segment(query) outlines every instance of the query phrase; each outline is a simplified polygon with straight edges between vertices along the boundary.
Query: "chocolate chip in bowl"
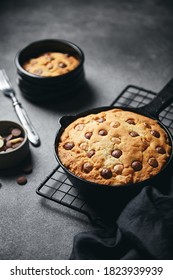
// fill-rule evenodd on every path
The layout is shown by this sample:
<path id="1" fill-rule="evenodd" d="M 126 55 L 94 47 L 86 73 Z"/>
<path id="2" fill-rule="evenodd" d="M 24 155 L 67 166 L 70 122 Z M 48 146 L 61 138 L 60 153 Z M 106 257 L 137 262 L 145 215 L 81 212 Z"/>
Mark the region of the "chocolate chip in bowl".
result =
<path id="1" fill-rule="evenodd" d="M 0 169 L 10 168 L 16 166 L 25 159 L 26 159 L 29 153 L 29 143 L 27 135 L 27 133 L 23 127 L 19 124 L 12 121 L 9 121 L 4 120 L 0 121 Z"/>
<path id="2" fill-rule="evenodd" d="M 16 56 L 15 61 L 16 66 L 18 75 L 18 84 L 21 91 L 24 96 L 32 101 L 40 102 L 49 101 L 57 99 L 59 100 L 64 98 L 67 96 L 71 97 L 75 94 L 77 94 L 79 88 L 83 85 L 85 80 L 84 67 L 84 54 L 80 47 L 73 43 L 65 40 L 46 39 L 48 40 L 43 40 L 34 42 L 28 45 L 18 52 Z"/>

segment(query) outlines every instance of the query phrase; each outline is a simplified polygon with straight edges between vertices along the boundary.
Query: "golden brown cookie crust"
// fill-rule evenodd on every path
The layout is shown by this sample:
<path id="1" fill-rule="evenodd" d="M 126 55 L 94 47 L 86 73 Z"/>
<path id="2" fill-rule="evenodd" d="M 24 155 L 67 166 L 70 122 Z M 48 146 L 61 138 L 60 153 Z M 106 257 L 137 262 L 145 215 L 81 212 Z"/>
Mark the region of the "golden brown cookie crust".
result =
<path id="1" fill-rule="evenodd" d="M 30 73 L 38 76 L 49 77 L 57 76 L 65 74 L 75 69 L 79 64 L 79 60 L 73 56 L 67 54 L 56 52 L 48 52 L 50 53 L 45 53 L 35 58 L 32 58 L 28 60 L 28 61 L 24 63 L 23 67 L 26 71 Z"/>
<path id="2" fill-rule="evenodd" d="M 61 136 L 59 144 L 57 148 L 57 152 L 63 165 L 73 173 L 79 177 L 86 180 L 101 184 L 112 185 L 121 185 L 143 181 L 157 174 L 164 166 L 170 156 L 171 147 L 170 147 L 167 134 L 155 120 L 135 113 L 118 109 L 110 110 L 82 117 L 76 120 L 67 127 Z"/>

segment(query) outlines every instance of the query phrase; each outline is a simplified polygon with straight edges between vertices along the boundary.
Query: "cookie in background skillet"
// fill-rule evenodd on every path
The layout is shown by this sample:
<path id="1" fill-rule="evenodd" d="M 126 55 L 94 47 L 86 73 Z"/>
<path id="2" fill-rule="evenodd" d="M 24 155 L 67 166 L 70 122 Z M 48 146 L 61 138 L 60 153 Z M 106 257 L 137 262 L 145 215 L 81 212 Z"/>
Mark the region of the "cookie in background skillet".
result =
<path id="1" fill-rule="evenodd" d="M 73 43 L 68 41 L 62 40 L 48 39 L 34 42 L 28 45 L 18 52 L 16 56 L 15 61 L 16 66 L 18 75 L 18 84 L 24 96 L 29 99 L 33 101 L 45 101 L 57 98 L 63 98 L 67 96 L 67 95 L 72 96 L 76 93 L 79 87 L 83 85 L 85 80 L 84 67 L 84 54 L 80 47 Z"/>
<path id="2" fill-rule="evenodd" d="M 54 52 L 48 52 L 35 57 L 34 57 L 30 59 L 23 64 L 23 68 L 31 74 L 43 77 L 50 77 L 63 75 L 69 72 L 74 70 L 79 64 L 79 60 L 75 57 L 72 55 L 66 53 Z"/>

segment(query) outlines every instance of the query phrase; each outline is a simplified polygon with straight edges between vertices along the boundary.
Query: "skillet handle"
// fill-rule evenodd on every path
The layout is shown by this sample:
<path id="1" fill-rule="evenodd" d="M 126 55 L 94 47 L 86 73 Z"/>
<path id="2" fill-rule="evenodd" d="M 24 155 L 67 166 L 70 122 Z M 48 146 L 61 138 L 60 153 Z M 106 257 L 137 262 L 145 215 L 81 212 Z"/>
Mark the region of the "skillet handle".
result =
<path id="1" fill-rule="evenodd" d="M 142 107 L 140 107 L 140 112 L 142 109 L 142 113 L 143 112 L 150 115 L 151 116 L 157 118 L 160 112 L 164 110 L 167 107 L 173 102 L 173 79 L 171 79 L 166 85 L 158 94 L 150 103 Z"/>
<path id="2" fill-rule="evenodd" d="M 74 116 L 68 115 L 70 116 L 64 116 L 60 118 L 59 122 L 62 128 L 66 128 L 69 124 L 75 120 L 75 116 Z"/>

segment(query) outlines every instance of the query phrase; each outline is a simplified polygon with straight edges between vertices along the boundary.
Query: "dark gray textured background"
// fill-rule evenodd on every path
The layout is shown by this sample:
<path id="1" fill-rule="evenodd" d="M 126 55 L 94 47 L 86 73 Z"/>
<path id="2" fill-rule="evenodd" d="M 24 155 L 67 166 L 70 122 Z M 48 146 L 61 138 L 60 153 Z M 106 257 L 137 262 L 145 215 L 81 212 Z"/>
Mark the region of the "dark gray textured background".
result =
<path id="1" fill-rule="evenodd" d="M 112 0 L 104 1 L 59 0 L 39 1 L 7 1 L 0 2 L 0 68 L 5 68 L 17 92 L 18 97 L 22 102 L 41 138 L 42 144 L 39 148 L 31 147 L 34 171 L 28 178 L 28 184 L 24 186 L 17 185 L 15 175 L 1 176 L 0 181 L 3 185 L 0 189 L 0 259 L 68 259 L 70 254 L 74 235 L 82 231 L 86 231 L 92 228 L 86 217 L 73 211 L 45 200 L 36 195 L 35 190 L 42 180 L 56 165 L 53 152 L 53 144 L 55 133 L 58 128 L 58 118 L 62 115 L 81 111 L 88 108 L 104 105 L 109 105 L 124 87 L 129 84 L 134 84 L 158 92 L 173 75 L 173 58 L 172 54 L 173 46 L 173 8 L 172 1 L 165 0 L 129 1 Z M 85 54 L 85 67 L 88 86 L 82 90 L 79 96 L 60 104 L 39 105 L 30 102 L 22 96 L 16 84 L 16 71 L 14 63 L 15 53 L 30 42 L 47 38 L 57 38 L 64 39 L 74 42 L 82 48 Z M 13 110 L 10 100 L 0 94 L 0 119 L 18 120 Z"/>

